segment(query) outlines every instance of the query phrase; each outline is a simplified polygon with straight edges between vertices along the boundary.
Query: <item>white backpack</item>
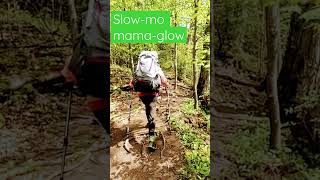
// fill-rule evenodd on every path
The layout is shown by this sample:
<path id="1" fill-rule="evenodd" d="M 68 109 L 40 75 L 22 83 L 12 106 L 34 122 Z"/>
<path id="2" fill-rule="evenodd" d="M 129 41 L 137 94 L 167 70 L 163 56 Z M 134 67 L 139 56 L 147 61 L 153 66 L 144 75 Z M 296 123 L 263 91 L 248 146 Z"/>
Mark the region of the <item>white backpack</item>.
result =
<path id="1" fill-rule="evenodd" d="M 157 92 L 160 87 L 160 78 L 159 74 L 161 70 L 158 61 L 158 55 L 156 51 L 142 51 L 139 56 L 139 62 L 138 62 L 136 70 L 134 74 L 134 87 L 135 91 L 144 92 Z"/>

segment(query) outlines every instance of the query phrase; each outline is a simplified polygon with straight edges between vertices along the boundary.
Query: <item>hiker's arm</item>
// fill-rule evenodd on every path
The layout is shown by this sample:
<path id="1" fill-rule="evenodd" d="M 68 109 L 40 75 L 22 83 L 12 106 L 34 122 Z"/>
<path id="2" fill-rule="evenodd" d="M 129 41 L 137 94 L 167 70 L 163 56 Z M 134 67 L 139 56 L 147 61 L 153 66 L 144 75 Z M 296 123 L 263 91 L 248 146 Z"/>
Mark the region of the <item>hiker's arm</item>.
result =
<path id="1" fill-rule="evenodd" d="M 163 72 L 161 68 L 159 68 L 159 74 L 161 81 L 161 85 L 165 87 L 168 87 L 169 85 L 169 83 Z"/>
<path id="2" fill-rule="evenodd" d="M 76 37 L 73 48 L 73 52 L 71 56 L 69 56 L 67 60 L 66 59 L 64 67 L 61 72 L 61 73 L 64 77 L 67 83 L 77 83 L 77 78 L 76 73 L 79 69 L 80 68 L 79 64 L 80 60 L 80 53 L 81 49 L 80 46 L 82 35 L 81 33 L 80 35 Z"/>
<path id="3" fill-rule="evenodd" d="M 133 85 L 133 79 L 131 79 L 129 83 L 129 85 L 132 89 Z"/>
<path id="4" fill-rule="evenodd" d="M 169 83 L 165 76 L 161 77 L 160 75 L 161 81 L 161 85 L 165 87 L 168 87 L 169 85 Z"/>
<path id="5" fill-rule="evenodd" d="M 73 71 L 70 71 L 69 67 L 72 56 L 70 56 L 66 61 L 64 67 L 61 72 L 60 72 L 63 77 L 64 77 L 66 82 L 69 83 L 76 83 L 77 81 L 76 77 L 75 76 L 72 72 Z"/>

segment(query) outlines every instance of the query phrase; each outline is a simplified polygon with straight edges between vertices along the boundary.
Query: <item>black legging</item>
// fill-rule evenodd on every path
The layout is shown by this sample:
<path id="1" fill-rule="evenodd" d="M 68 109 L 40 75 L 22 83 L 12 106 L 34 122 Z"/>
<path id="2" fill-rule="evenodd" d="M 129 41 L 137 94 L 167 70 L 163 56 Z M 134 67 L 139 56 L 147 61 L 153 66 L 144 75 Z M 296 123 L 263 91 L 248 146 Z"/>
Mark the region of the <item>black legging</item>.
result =
<path id="1" fill-rule="evenodd" d="M 110 93 L 106 90 L 110 89 L 110 70 L 109 59 L 105 57 L 97 57 L 95 58 L 88 59 L 84 62 L 86 63 L 82 68 L 82 72 L 80 84 L 80 88 L 82 92 L 86 94 L 97 98 L 102 99 L 107 101 L 107 106 L 109 105 Z M 110 113 L 109 109 L 105 107 L 104 109 L 94 111 L 93 113 L 107 133 L 110 134 Z"/>
<path id="2" fill-rule="evenodd" d="M 149 135 L 154 135 L 155 131 L 155 127 L 154 118 L 152 116 L 152 102 L 154 102 L 155 96 L 141 96 L 140 98 L 142 102 L 143 102 L 145 106 L 146 116 L 148 121 Z"/>

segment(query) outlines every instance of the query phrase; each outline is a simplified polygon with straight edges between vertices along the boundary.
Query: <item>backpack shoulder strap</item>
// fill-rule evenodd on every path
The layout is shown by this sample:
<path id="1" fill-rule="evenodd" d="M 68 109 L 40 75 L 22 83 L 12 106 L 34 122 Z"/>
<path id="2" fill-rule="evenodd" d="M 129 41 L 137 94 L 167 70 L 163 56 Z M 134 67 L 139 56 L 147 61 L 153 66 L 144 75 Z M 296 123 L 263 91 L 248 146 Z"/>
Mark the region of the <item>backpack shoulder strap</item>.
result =
<path id="1" fill-rule="evenodd" d="M 151 71 L 151 67 L 152 68 L 154 63 L 154 59 L 152 57 L 152 61 L 150 65 L 149 71 Z"/>

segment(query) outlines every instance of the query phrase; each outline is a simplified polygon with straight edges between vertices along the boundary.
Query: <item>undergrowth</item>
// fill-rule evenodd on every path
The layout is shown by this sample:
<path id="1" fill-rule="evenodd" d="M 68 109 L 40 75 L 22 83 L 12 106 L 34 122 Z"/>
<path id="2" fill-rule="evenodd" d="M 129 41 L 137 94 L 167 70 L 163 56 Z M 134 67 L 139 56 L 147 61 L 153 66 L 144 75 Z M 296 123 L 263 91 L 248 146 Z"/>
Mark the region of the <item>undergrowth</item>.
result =
<path id="1" fill-rule="evenodd" d="M 187 119 L 196 118 L 200 115 L 200 119 L 205 119 L 202 121 L 206 122 L 208 127 L 209 119 L 207 115 L 204 115 L 204 112 L 201 110 L 194 111 L 191 100 L 184 102 L 181 106 L 181 111 L 183 115 L 179 117 L 173 117 L 169 120 L 174 129 L 178 132 L 180 139 L 182 143 L 186 149 L 185 154 L 185 158 L 187 162 L 186 166 L 181 173 L 182 179 L 208 179 L 210 174 L 210 154 L 209 135 L 209 131 L 205 131 L 200 128 L 196 128 L 191 124 L 184 121 Z"/>
<path id="2" fill-rule="evenodd" d="M 19 26 L 24 25 L 30 25 L 37 29 L 39 32 L 44 33 L 51 34 L 55 33 L 59 35 L 64 35 L 62 36 L 68 35 L 69 31 L 69 30 L 66 23 L 61 21 L 57 21 L 57 20 L 51 18 L 47 13 L 43 12 L 41 13 L 37 16 L 32 16 L 30 12 L 21 10 L 11 10 L 1 9 L 0 15 L 0 22 L 4 22 L 14 24 Z"/>
<path id="3" fill-rule="evenodd" d="M 130 69 L 131 68 L 122 67 L 118 65 L 114 64 L 111 64 L 110 67 L 110 78 L 111 91 L 120 91 L 119 87 L 124 85 L 129 84 L 130 80 L 130 77 L 132 77 L 132 73 Z"/>
<path id="4" fill-rule="evenodd" d="M 277 175 L 281 177 L 281 179 L 320 179 L 320 168 L 309 168 L 303 159 L 303 157 L 295 152 L 294 150 L 289 148 L 285 143 L 287 139 L 283 136 L 282 138 L 283 142 L 282 147 L 278 150 L 269 150 L 269 128 L 267 123 L 257 123 L 255 130 L 249 129 L 239 131 L 234 137 L 231 144 L 226 147 L 229 148 L 236 154 L 234 158 L 240 167 L 238 172 L 239 176 L 246 177 L 256 178 L 263 177 L 266 175 Z M 224 175 L 228 176 L 228 172 Z"/>

